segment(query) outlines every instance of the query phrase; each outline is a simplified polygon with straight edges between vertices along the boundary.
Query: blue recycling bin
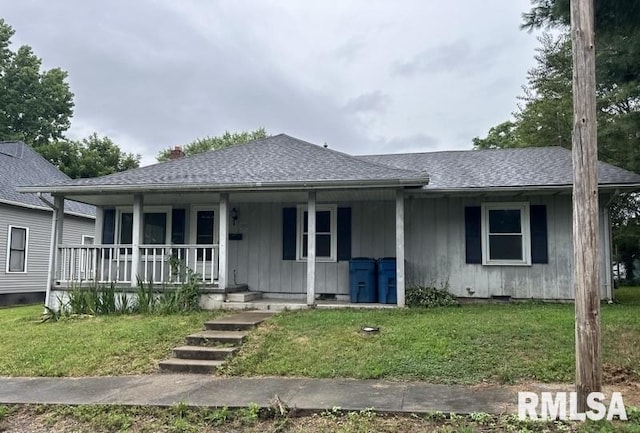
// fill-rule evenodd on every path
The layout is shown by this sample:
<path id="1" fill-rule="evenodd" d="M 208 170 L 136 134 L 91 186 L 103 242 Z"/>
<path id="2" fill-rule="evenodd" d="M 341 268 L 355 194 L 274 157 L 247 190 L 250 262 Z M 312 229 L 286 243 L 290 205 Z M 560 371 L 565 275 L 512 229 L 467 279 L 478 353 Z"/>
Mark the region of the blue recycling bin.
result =
<path id="1" fill-rule="evenodd" d="M 397 291 L 396 268 L 396 257 L 390 257 L 388 258 L 382 258 L 378 260 L 377 278 L 378 280 L 377 288 L 378 292 L 378 298 L 380 303 L 393 304 L 397 304 Z"/>
<path id="2" fill-rule="evenodd" d="M 349 263 L 350 277 L 350 302 L 355 303 L 373 303 L 377 302 L 376 282 L 376 263 L 375 259 L 369 258 L 352 258 Z"/>

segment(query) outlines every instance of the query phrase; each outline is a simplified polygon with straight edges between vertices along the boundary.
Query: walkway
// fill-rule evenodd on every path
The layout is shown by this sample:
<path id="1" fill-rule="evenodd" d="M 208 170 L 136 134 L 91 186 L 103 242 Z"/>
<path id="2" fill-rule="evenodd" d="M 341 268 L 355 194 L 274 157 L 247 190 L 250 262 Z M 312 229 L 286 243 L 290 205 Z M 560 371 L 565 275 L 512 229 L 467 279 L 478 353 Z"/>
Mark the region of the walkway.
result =
<path id="1" fill-rule="evenodd" d="M 246 407 L 252 403 L 265 407 L 271 406 L 276 396 L 289 407 L 305 410 L 323 410 L 339 407 L 344 410 L 360 410 L 370 408 L 380 412 L 403 413 L 428 413 L 436 411 L 461 414 L 483 412 L 495 414 L 516 413 L 517 395 L 511 388 L 496 386 L 437 385 L 418 382 L 400 382 L 377 380 L 283 378 L 255 378 L 221 377 L 197 375 L 156 374 L 141 376 L 67 378 L 0 378 L 0 404 L 22 403 L 53 404 L 104 404 L 170 406 L 181 402 L 191 406 L 227 407 L 231 408 Z"/>

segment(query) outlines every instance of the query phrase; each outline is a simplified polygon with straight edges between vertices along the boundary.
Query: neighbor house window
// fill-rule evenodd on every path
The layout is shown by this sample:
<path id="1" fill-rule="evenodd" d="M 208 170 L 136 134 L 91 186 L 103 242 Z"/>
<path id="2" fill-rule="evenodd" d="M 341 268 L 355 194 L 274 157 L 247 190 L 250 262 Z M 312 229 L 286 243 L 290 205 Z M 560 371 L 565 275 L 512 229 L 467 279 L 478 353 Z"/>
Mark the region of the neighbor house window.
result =
<path id="1" fill-rule="evenodd" d="M 482 238 L 483 242 L 482 263 L 486 265 L 531 265 L 529 210 L 529 203 L 518 203 L 488 203 L 482 204 Z"/>
<path id="2" fill-rule="evenodd" d="M 319 205 L 316 209 L 316 259 L 320 261 L 336 261 L 336 252 L 337 248 L 336 235 L 336 206 Z M 308 212 L 306 206 L 298 208 L 297 237 L 297 260 L 306 260 L 308 247 Z"/>
<path id="3" fill-rule="evenodd" d="M 9 226 L 8 237 L 7 259 L 6 270 L 9 273 L 22 273 L 26 272 L 27 268 L 28 239 L 29 229 L 25 227 Z"/>

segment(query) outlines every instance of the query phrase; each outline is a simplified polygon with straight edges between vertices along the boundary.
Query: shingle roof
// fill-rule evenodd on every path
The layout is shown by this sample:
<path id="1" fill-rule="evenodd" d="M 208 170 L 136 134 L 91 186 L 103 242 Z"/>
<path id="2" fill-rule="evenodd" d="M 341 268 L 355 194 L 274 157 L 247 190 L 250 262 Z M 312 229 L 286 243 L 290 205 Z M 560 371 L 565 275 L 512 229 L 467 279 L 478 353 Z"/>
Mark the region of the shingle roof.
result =
<path id="1" fill-rule="evenodd" d="M 421 153 L 358 156 L 364 161 L 374 162 L 404 169 L 426 171 L 430 177 L 430 182 L 424 189 L 460 189 L 506 187 L 533 187 L 568 186 L 572 184 L 572 159 L 570 151 L 561 147 L 533 147 L 527 148 L 492 150 L 452 151 Z M 640 175 L 599 161 L 599 185 L 609 185 L 640 184 Z"/>
<path id="2" fill-rule="evenodd" d="M 207 185 L 212 186 L 239 185 L 256 186 L 274 184 L 284 186 L 297 183 L 323 184 L 377 182 L 392 184 L 397 183 L 420 185 L 427 183 L 427 177 L 424 173 L 391 167 L 373 162 L 365 161 L 356 157 L 309 143 L 286 135 L 280 134 L 245 144 L 192 156 L 96 178 L 79 179 L 70 181 L 61 179 L 57 184 L 68 186 L 140 186 Z"/>
<path id="3" fill-rule="evenodd" d="M 7 201 L 22 205 L 40 207 L 47 207 L 34 193 L 20 193 L 16 191 L 16 186 L 41 185 L 46 185 L 51 183 L 68 181 L 69 178 L 27 145 L 21 142 L 0 142 L 0 201 Z M 90 216 L 95 216 L 95 207 L 72 201 L 65 201 L 65 211 Z M 52 201 L 51 195 L 45 197 Z"/>

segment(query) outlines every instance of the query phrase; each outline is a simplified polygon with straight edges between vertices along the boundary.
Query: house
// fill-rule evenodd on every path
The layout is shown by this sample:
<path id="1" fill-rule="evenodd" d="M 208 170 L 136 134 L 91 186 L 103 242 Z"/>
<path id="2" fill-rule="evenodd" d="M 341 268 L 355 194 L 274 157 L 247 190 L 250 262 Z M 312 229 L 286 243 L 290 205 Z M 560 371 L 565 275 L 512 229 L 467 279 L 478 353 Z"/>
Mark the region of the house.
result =
<path id="1" fill-rule="evenodd" d="M 42 185 L 71 180 L 23 142 L 0 142 L 0 305 L 40 302 L 44 299 L 47 286 L 48 273 L 52 244 L 52 210 L 50 206 L 52 199 L 49 194 L 43 194 L 41 198 L 35 193 L 21 194 L 16 191 L 17 186 L 37 184 Z M 94 238 L 95 207 L 67 200 L 65 214 L 65 228 L 63 240 L 66 243 L 91 244 Z"/>
<path id="2" fill-rule="evenodd" d="M 21 192 L 44 192 L 53 194 L 59 209 L 64 198 L 97 206 L 95 246 L 57 244 L 51 290 L 63 292 L 68 285 L 83 281 L 135 286 L 138 279 L 165 286 L 182 280 L 185 265 L 198 273 L 208 291 L 225 291 L 241 284 L 270 298 L 299 299 L 312 306 L 319 297 L 349 298 L 349 260 L 358 257 L 396 257 L 397 305 L 404 305 L 406 287 L 418 283 L 445 285 L 458 297 L 478 298 L 572 300 L 572 280 L 571 153 L 561 147 L 384 155 L 352 156 L 281 134 L 237 146 L 92 179 L 68 180 L 20 188 Z M 601 299 L 612 298 L 611 255 L 609 207 L 616 194 L 640 189 L 640 175 L 600 162 Z M 91 257 L 82 263 L 77 257 Z"/>

